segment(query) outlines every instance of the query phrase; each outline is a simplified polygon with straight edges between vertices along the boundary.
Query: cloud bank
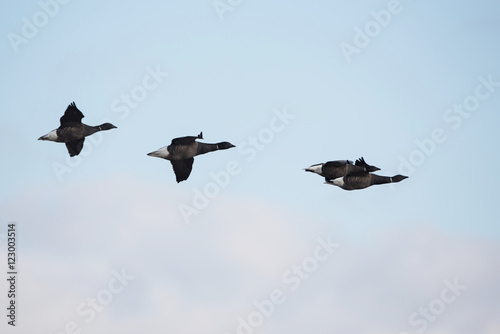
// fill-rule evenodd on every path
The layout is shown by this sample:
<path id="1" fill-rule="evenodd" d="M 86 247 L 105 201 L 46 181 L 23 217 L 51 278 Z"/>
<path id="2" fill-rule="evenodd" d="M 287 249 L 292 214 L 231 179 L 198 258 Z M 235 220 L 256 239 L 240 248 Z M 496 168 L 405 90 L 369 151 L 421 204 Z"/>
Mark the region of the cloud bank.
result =
<path id="1" fill-rule="evenodd" d="M 250 198 L 231 198 L 226 191 L 211 202 L 210 207 L 191 224 L 186 224 L 178 212 L 178 204 L 190 199 L 191 193 L 181 186 L 162 187 L 121 175 L 111 179 L 87 183 L 69 182 L 62 185 L 32 185 L 27 194 L 4 203 L 1 208 L 3 221 L 17 221 L 19 231 L 19 309 L 18 330 L 23 333 L 127 333 L 148 332 L 233 334 L 238 333 L 358 333 L 381 334 L 419 333 L 440 334 L 498 333 L 500 328 L 499 244 L 485 240 L 445 235 L 427 224 L 411 225 L 403 221 L 398 229 L 380 230 L 363 244 L 342 238 L 342 222 L 314 220 L 293 209 Z M 5 291 L 7 282 L 2 282 L 0 288 Z M 338 246 L 328 248 L 328 242 Z"/>

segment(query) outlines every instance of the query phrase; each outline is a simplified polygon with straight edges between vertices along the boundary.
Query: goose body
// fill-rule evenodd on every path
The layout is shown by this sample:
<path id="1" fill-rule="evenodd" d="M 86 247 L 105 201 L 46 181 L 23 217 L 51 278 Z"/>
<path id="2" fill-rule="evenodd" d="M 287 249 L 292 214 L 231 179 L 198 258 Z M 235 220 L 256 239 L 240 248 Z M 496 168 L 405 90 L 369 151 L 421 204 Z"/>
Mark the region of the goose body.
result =
<path id="1" fill-rule="evenodd" d="M 168 160 L 171 162 L 176 177 L 176 181 L 179 182 L 187 180 L 191 172 L 195 156 L 218 150 L 228 149 L 236 146 L 228 142 L 212 143 L 203 143 L 195 141 L 198 139 L 203 139 L 202 132 L 197 136 L 187 136 L 173 139 L 170 145 L 161 148 L 148 154 L 148 156 L 156 157 Z"/>
<path id="2" fill-rule="evenodd" d="M 76 106 L 73 101 L 67 108 L 64 114 L 60 119 L 60 127 L 39 138 L 39 140 L 44 140 L 65 143 L 71 157 L 78 155 L 83 148 L 85 137 L 89 136 L 97 132 L 115 128 L 117 127 L 109 123 L 105 123 L 97 126 L 90 126 L 82 123 L 81 121 L 84 116 Z"/>
<path id="3" fill-rule="evenodd" d="M 324 183 L 334 185 L 346 190 L 352 190 L 363 189 L 374 185 L 399 182 L 407 178 L 407 176 L 397 175 L 390 177 L 385 176 L 381 176 L 367 172 L 356 172 L 358 173 L 349 174 L 332 180 L 328 180 Z"/>
<path id="4" fill-rule="evenodd" d="M 359 158 L 353 165 L 353 162 L 349 160 L 343 160 L 329 161 L 325 163 L 316 164 L 309 167 L 305 169 L 305 171 L 312 172 L 324 177 L 326 181 L 332 180 L 347 175 L 354 173 L 369 172 L 373 172 L 381 169 L 374 166 L 369 165 L 365 162 L 363 158 Z"/>

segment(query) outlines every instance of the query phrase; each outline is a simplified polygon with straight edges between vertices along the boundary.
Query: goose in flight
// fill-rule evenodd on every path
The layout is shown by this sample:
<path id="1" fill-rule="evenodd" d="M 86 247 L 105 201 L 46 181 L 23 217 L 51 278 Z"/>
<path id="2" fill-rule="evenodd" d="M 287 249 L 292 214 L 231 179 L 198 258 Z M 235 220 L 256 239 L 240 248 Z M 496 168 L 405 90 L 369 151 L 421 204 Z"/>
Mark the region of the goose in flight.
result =
<path id="1" fill-rule="evenodd" d="M 90 126 L 82 123 L 81 121 L 84 116 L 80 110 L 76 106 L 73 101 L 67 108 L 64 114 L 60 119 L 60 127 L 39 138 L 39 140 L 47 140 L 49 141 L 65 143 L 69 153 L 70 157 L 77 156 L 83 148 L 85 137 L 89 136 L 97 132 L 117 128 L 112 124 L 106 123 L 96 126 Z"/>
<path id="2" fill-rule="evenodd" d="M 399 175 L 399 174 L 391 177 L 381 176 L 367 172 L 358 172 L 350 174 L 332 180 L 328 180 L 324 183 L 334 185 L 346 190 L 352 190 L 363 189 L 375 185 L 390 183 L 394 183 L 399 182 L 407 178 L 407 176 Z"/>
<path id="3" fill-rule="evenodd" d="M 325 177 L 326 181 L 334 179 L 350 174 L 360 172 L 372 172 L 380 170 L 380 169 L 374 166 L 368 165 L 362 157 L 359 159 L 357 159 L 355 163 L 349 160 L 343 160 L 329 161 L 325 163 L 316 164 L 304 169 L 306 171 L 316 173 L 321 176 Z"/>
<path id="4" fill-rule="evenodd" d="M 173 139 L 170 145 L 161 148 L 146 155 L 161 158 L 168 160 L 170 160 L 178 183 L 187 179 L 191 172 L 195 156 L 219 150 L 229 149 L 236 146 L 228 142 L 210 143 L 202 143 L 195 140 L 203 138 L 201 131 L 198 136 L 187 136 Z"/>

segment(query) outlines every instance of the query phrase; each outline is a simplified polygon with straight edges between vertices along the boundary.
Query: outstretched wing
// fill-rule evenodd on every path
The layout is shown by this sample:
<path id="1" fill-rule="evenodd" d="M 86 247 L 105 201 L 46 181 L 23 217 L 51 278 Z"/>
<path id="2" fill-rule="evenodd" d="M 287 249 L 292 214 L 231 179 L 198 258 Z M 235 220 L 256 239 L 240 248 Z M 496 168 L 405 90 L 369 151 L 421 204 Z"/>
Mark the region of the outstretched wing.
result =
<path id="1" fill-rule="evenodd" d="M 79 154 L 83 148 L 85 138 L 81 138 L 81 139 L 65 143 L 71 158 L 72 157 L 75 156 Z"/>
<path id="2" fill-rule="evenodd" d="M 171 143 L 173 145 L 188 145 L 194 143 L 196 139 L 203 139 L 202 132 L 199 132 L 201 133 L 197 136 L 188 136 L 184 137 L 174 138 Z"/>
<path id="3" fill-rule="evenodd" d="M 77 123 L 81 123 L 81 121 L 84 116 L 81 112 L 76 106 L 74 102 L 72 102 L 67 108 L 64 114 L 60 119 L 61 126 L 65 126 L 65 125 Z"/>
<path id="4" fill-rule="evenodd" d="M 173 160 L 170 161 L 173 167 L 174 172 L 176 176 L 176 180 L 178 183 L 182 181 L 187 180 L 191 172 L 193 163 L 194 162 L 194 158 L 187 158 L 189 159 Z"/>

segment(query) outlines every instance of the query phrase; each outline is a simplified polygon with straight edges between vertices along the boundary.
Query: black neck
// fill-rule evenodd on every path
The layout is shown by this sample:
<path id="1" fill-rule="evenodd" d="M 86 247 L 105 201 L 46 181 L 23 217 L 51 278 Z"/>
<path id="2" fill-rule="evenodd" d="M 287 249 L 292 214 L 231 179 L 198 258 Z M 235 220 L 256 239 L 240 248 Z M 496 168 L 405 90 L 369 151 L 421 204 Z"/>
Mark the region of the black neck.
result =
<path id="1" fill-rule="evenodd" d="M 381 176 L 373 174 L 371 174 L 372 184 L 376 185 L 379 184 L 391 183 L 392 181 L 391 177 Z"/>
<path id="2" fill-rule="evenodd" d="M 95 133 L 104 130 L 101 127 L 101 125 L 96 126 L 92 126 L 84 125 L 85 127 L 85 136 L 89 136 Z"/>
<path id="3" fill-rule="evenodd" d="M 198 154 L 204 154 L 210 152 L 215 151 L 220 149 L 219 144 L 221 143 L 216 143 L 212 144 L 208 143 L 198 143 Z"/>

